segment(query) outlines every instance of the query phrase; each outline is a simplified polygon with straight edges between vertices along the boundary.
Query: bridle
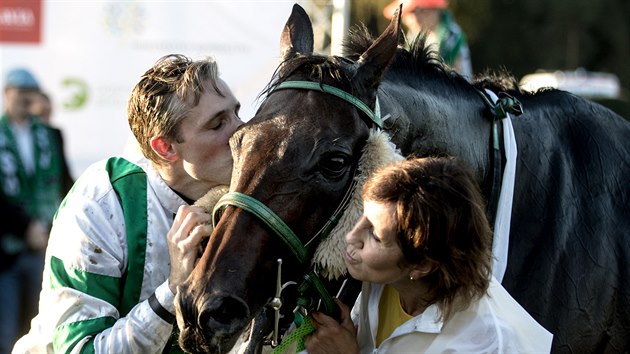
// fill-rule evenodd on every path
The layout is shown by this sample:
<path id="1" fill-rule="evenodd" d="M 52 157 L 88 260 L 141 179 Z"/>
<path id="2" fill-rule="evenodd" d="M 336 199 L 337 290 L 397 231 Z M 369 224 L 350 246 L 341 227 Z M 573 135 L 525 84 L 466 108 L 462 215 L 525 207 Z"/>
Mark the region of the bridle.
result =
<path id="1" fill-rule="evenodd" d="M 317 245 L 330 234 L 341 218 L 348 205 L 356 185 L 355 166 L 351 183 L 333 214 L 328 219 L 324 226 L 307 242 L 303 244 L 300 239 L 281 218 L 262 202 L 248 195 L 238 192 L 229 192 L 219 199 L 212 212 L 212 223 L 215 228 L 224 207 L 233 206 L 244 210 L 267 226 L 270 230 L 288 246 L 294 256 L 301 265 L 308 266 Z M 295 319 L 296 326 L 302 325 L 308 313 L 316 308 L 320 300 L 323 307 L 322 311 L 330 315 L 335 314 L 337 311 L 332 298 L 324 286 L 315 267 L 305 275 L 303 281 L 298 287 L 299 298 Z M 369 126 L 375 125 L 379 128 L 384 128 L 377 96 L 374 110 L 358 98 L 345 91 L 330 85 L 309 81 L 286 81 L 277 85 L 270 93 L 284 89 L 300 89 L 317 91 L 327 93 L 347 101 L 361 111 L 368 119 L 363 118 Z M 271 345 L 275 347 L 278 343 L 278 325 L 282 303 L 280 296 L 283 289 L 288 285 L 298 283 L 290 281 L 281 286 L 281 268 L 282 260 L 278 258 L 278 271 L 276 289 L 276 296 L 270 300 L 269 305 L 275 310 L 275 321 L 273 337 Z M 306 294 L 314 289 L 319 301 Z"/>
<path id="2" fill-rule="evenodd" d="M 297 236 L 283 220 L 263 203 L 248 195 L 238 192 L 230 192 L 224 195 L 217 203 L 214 208 L 212 218 L 213 225 L 216 226 L 223 207 L 230 205 L 243 209 L 261 221 L 271 229 L 277 237 L 283 240 L 291 250 L 298 261 L 303 264 L 309 261 L 313 250 L 314 240 L 320 240 L 328 236 L 341 217 L 350 198 L 354 183 L 352 182 L 340 204 L 326 223 L 307 243 L 303 244 Z M 380 109 L 377 97 L 375 111 L 371 110 L 364 102 L 347 92 L 332 86 L 309 81 L 286 81 L 276 86 L 272 92 L 283 89 L 300 89 L 313 90 L 328 93 L 345 100 L 359 109 L 369 118 L 370 122 L 382 129 L 383 125 L 380 115 Z"/>
<path id="3" fill-rule="evenodd" d="M 501 120 L 508 118 L 510 114 L 517 116 L 521 115 L 523 112 L 522 104 L 514 97 L 504 92 L 498 92 L 496 103 L 492 100 L 487 89 L 485 90 L 475 89 L 481 97 L 490 112 L 492 122 L 491 123 L 491 182 L 489 198 L 487 207 L 489 220 L 493 224 L 497 212 L 499 197 L 501 190 L 502 171 L 504 162 L 502 156 L 502 151 L 499 136 L 499 130 L 498 125 Z"/>
<path id="4" fill-rule="evenodd" d="M 213 210 L 212 221 L 215 228 L 223 208 L 230 205 L 246 211 L 264 224 L 289 247 L 293 255 L 301 265 L 308 266 L 317 245 L 330 234 L 341 218 L 348 204 L 356 185 L 356 179 L 353 175 L 351 184 L 347 189 L 341 202 L 322 228 L 307 242 L 303 244 L 300 239 L 280 217 L 264 204 L 251 196 L 238 192 L 230 192 L 224 195 L 217 203 Z M 332 316 L 337 312 L 332 298 L 323 285 L 315 267 L 312 270 L 303 276 L 303 281 L 298 287 L 299 296 L 295 313 L 295 324 L 299 326 L 304 323 L 309 312 L 317 308 L 317 304 L 321 301 L 323 307 L 322 311 Z M 327 93 L 347 101 L 361 111 L 368 119 L 363 118 L 369 126 L 375 125 L 379 128 L 383 129 L 383 121 L 381 117 L 378 97 L 376 97 L 375 110 L 371 109 L 361 100 L 349 93 L 333 86 L 310 81 L 286 81 L 277 85 L 270 93 L 283 89 L 300 89 L 317 91 Z M 493 116 L 493 149 L 495 166 L 500 165 L 500 151 L 497 132 L 496 122 L 506 117 L 507 112 L 513 113 L 517 115 L 521 113 L 522 109 L 519 102 L 511 96 L 501 93 L 499 102 L 493 104 L 483 93 L 479 92 L 487 106 L 491 109 Z M 281 293 L 289 285 L 298 285 L 293 280 L 282 285 L 281 276 L 282 259 L 277 259 L 278 266 L 275 297 L 270 300 L 268 304 L 275 311 L 273 339 L 270 344 L 275 348 L 278 344 L 278 326 L 282 304 Z M 497 180 L 500 180 L 500 172 L 495 171 L 493 187 L 493 193 L 498 186 Z M 283 349 L 285 342 L 291 343 L 293 338 L 289 335 L 277 349 Z M 300 335 L 303 344 L 303 338 L 308 332 L 296 330 L 292 333 Z M 318 299 L 305 294 L 313 288 Z"/>

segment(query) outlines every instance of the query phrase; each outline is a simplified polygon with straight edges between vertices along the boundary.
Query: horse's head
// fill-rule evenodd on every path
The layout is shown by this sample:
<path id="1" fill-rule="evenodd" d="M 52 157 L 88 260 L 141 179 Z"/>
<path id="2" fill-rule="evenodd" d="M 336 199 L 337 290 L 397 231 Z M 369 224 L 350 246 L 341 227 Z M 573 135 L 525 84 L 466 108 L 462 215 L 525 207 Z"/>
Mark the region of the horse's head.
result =
<path id="1" fill-rule="evenodd" d="M 234 167 L 230 192 L 220 205 L 222 214 L 208 242 L 203 255 L 186 283 L 179 287 L 176 303 L 181 345 L 186 351 L 224 353 L 231 349 L 239 336 L 276 293 L 277 259 L 283 259 L 282 281 L 298 281 L 311 265 L 311 259 L 328 220 L 333 217 L 353 179 L 359 157 L 369 133 L 370 126 L 380 119 L 373 111 L 376 103 L 376 91 L 385 69 L 395 54 L 399 34 L 398 15 L 394 17 L 388 29 L 355 62 L 344 58 L 313 55 L 313 32 L 310 20 L 302 8 L 295 5 L 281 36 L 282 62 L 267 90 L 267 96 L 253 119 L 239 129 L 230 140 L 234 161 Z"/>

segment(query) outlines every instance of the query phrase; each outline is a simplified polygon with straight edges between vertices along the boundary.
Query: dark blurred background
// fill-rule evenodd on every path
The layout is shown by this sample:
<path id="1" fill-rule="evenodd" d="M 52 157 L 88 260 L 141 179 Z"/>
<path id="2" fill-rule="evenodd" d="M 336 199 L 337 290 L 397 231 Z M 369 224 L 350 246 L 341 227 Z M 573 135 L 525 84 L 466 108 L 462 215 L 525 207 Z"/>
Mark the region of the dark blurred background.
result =
<path id="1" fill-rule="evenodd" d="M 610 108 L 626 118 L 630 119 L 630 0 L 450 0 L 450 6 L 455 18 L 466 34 L 470 48 L 474 73 L 479 74 L 488 69 L 495 71 L 504 68 L 519 80 L 525 75 L 543 71 L 552 73 L 557 71 L 570 72 L 577 71 L 608 73 L 616 75 L 619 81 L 619 94 L 615 98 L 587 97 Z M 390 23 L 382 14 L 382 9 L 392 0 L 351 0 L 350 26 L 363 22 L 374 35 L 378 35 Z"/>

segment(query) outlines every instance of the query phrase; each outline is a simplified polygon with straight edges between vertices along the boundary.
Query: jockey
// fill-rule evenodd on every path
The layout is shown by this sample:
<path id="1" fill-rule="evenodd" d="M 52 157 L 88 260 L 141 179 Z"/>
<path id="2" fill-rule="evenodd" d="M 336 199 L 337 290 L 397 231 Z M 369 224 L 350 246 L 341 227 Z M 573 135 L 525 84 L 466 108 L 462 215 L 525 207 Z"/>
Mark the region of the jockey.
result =
<path id="1" fill-rule="evenodd" d="M 240 105 L 225 82 L 218 77 L 216 61 L 209 59 L 194 61 L 182 55 L 171 55 L 162 58 L 144 74 L 133 90 L 128 105 L 128 122 L 142 152 L 130 151 L 123 157 L 115 157 L 95 163 L 85 171 L 61 205 L 53 225 L 46 256 L 43 289 L 40 296 L 39 313 L 32 321 L 30 332 L 19 340 L 12 353 L 92 352 L 97 353 L 156 353 L 177 350 L 177 344 L 168 344 L 174 326 L 174 296 L 178 285 L 188 277 L 197 258 L 201 241 L 211 233 L 210 217 L 202 208 L 190 205 L 216 186 L 229 184 L 233 162 L 227 140 L 242 122 L 238 115 Z"/>

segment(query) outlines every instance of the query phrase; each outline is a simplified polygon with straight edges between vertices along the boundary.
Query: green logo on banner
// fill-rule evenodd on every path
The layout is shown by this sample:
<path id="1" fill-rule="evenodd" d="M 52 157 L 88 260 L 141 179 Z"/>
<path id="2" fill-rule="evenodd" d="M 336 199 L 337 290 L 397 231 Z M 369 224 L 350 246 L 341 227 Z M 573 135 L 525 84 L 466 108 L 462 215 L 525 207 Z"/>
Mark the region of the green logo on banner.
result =
<path id="1" fill-rule="evenodd" d="M 87 102 L 89 97 L 89 93 L 88 86 L 84 80 L 76 78 L 65 78 L 62 83 L 63 87 L 67 89 L 70 93 L 69 97 L 63 103 L 63 108 L 70 110 L 77 110 L 83 107 Z"/>

